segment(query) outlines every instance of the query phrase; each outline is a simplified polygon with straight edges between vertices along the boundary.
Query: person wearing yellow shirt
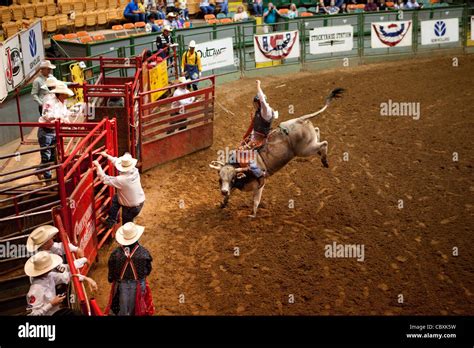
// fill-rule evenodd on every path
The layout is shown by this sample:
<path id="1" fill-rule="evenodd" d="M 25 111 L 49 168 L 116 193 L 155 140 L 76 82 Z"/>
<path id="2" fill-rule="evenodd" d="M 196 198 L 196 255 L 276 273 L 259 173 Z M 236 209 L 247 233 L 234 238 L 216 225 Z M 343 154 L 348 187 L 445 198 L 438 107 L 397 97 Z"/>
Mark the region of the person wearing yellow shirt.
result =
<path id="1" fill-rule="evenodd" d="M 191 40 L 188 46 L 188 50 L 183 54 L 181 62 L 181 69 L 185 76 L 191 80 L 196 80 L 200 78 L 202 69 L 201 63 L 201 59 L 200 55 L 196 52 L 196 42 L 193 40 Z M 195 82 L 192 87 L 195 92 L 198 88 Z"/>

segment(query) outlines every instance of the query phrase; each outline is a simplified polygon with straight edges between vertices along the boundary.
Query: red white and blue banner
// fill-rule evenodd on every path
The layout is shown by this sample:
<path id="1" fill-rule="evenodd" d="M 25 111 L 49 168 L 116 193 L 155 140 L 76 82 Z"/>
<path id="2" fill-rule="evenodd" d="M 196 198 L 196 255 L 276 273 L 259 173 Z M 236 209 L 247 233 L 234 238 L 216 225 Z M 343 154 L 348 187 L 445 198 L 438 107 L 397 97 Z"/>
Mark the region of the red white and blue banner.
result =
<path id="1" fill-rule="evenodd" d="M 421 21 L 421 44 L 424 45 L 441 44 L 459 41 L 459 18 L 451 18 L 449 19 L 441 19 L 425 21 Z"/>
<path id="2" fill-rule="evenodd" d="M 4 67 L 3 61 L 4 53 L 4 48 L 2 43 L 0 43 L 0 66 L 2 67 L 2 71 L 0 74 L 0 102 L 1 102 L 7 97 L 8 93 L 6 83 L 6 75 L 3 67 Z"/>
<path id="3" fill-rule="evenodd" d="M 288 32 L 281 32 L 254 36 L 255 58 L 256 63 L 261 63 L 292 58 L 298 58 L 300 54 L 299 34 L 298 31 L 290 31 Z"/>
<path id="4" fill-rule="evenodd" d="M 379 22 L 371 24 L 371 48 L 386 48 L 397 47 L 412 46 L 412 21 L 397 21 L 395 22 Z"/>
<path id="5" fill-rule="evenodd" d="M 3 66 L 6 82 L 8 92 L 12 91 L 22 83 L 24 79 L 23 65 L 22 63 L 19 36 L 15 35 L 4 42 L 3 45 L 4 51 L 2 56 L 3 62 Z"/>

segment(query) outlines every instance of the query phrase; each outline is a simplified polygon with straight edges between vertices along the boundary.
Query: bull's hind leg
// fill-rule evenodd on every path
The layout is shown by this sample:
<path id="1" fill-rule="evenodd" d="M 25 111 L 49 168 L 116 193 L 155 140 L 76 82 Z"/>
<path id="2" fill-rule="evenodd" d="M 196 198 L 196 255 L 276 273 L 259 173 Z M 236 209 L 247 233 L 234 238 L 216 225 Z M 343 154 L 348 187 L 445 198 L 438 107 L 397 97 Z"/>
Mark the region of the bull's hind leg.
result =
<path id="1" fill-rule="evenodd" d="M 309 156 L 320 155 L 321 157 L 321 161 L 324 167 L 328 168 L 329 166 L 327 158 L 328 141 L 317 142 L 319 141 L 314 141 L 304 149 L 302 154 L 300 156 L 304 157 Z"/>
<path id="2" fill-rule="evenodd" d="M 263 185 L 259 188 L 258 188 L 254 191 L 253 206 L 253 212 L 249 217 L 255 218 L 256 216 L 257 210 L 260 203 L 263 191 L 263 189 L 265 185 Z"/>

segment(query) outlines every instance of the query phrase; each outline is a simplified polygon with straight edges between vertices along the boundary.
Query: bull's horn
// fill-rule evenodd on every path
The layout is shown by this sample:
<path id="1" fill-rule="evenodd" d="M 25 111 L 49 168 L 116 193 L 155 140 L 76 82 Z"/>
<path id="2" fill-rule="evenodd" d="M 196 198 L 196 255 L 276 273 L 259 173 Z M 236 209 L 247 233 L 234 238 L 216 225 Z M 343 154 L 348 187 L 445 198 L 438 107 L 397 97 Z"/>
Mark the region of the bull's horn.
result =
<path id="1" fill-rule="evenodd" d="M 219 170 L 223 167 L 221 166 L 216 166 L 212 164 L 209 164 L 209 167 L 213 169 Z"/>
<path id="2" fill-rule="evenodd" d="M 240 168 L 235 168 L 235 171 L 238 173 L 243 172 L 247 170 L 247 168 L 246 168 L 238 167 Z"/>
<path id="3" fill-rule="evenodd" d="M 213 165 L 217 165 L 224 166 L 225 164 L 224 162 L 220 161 L 211 161 L 212 166 Z"/>

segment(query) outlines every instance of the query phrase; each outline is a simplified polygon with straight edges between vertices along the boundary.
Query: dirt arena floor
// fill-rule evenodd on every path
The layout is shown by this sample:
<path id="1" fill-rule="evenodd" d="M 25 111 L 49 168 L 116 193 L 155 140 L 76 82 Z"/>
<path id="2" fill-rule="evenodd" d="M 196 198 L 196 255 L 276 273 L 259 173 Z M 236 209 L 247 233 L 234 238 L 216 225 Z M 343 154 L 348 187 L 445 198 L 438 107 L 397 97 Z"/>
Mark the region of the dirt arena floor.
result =
<path id="1" fill-rule="evenodd" d="M 370 65 L 347 69 L 262 78 L 262 85 L 271 105 L 280 111 L 280 121 L 315 111 L 321 107 L 328 92 L 335 87 L 347 88 L 346 95 L 312 123 L 321 129 L 321 138 L 329 142 L 329 169 L 323 168 L 319 158 L 295 159 L 267 182 L 257 219 L 249 218 L 252 200 L 251 194 L 234 191 L 228 208 L 222 210 L 216 172 L 208 168 L 208 163 L 217 157 L 217 151 L 237 145 L 247 127 L 252 110 L 251 100 L 255 94 L 255 79 L 245 79 L 220 86 L 217 92 L 214 144 L 211 148 L 161 166 L 142 175 L 147 201 L 138 222 L 147 226 L 141 242 L 152 252 L 154 269 L 149 279 L 153 292 L 158 315 L 474 315 L 474 264 L 473 235 L 474 191 L 473 172 L 474 150 L 474 56 L 463 56 L 457 69 L 451 66 L 451 57 L 410 60 Z M 384 117 L 380 115 L 380 104 L 390 99 L 395 102 L 420 102 L 421 114 L 419 121 L 408 117 Z M 365 245 L 365 261 L 359 262 L 353 258 L 325 258 L 325 246 L 333 243 Z M 105 306 L 109 290 L 106 262 L 115 242 L 101 251 L 99 262 L 92 274 L 101 288 L 97 296 L 100 304 Z M 289 104 L 294 106 L 295 115 L 288 115 Z M 453 152 L 458 152 L 459 161 L 453 161 Z M 349 153 L 349 161 L 343 161 L 344 152 Z M 460 251 L 457 257 L 452 254 L 455 247 Z M 294 200 L 294 209 L 289 208 L 289 200 Z M 399 199 L 403 200 L 403 209 L 398 208 Z M 233 255 L 237 246 L 241 256 Z M 180 295 L 184 295 L 184 303 L 179 303 Z"/>

